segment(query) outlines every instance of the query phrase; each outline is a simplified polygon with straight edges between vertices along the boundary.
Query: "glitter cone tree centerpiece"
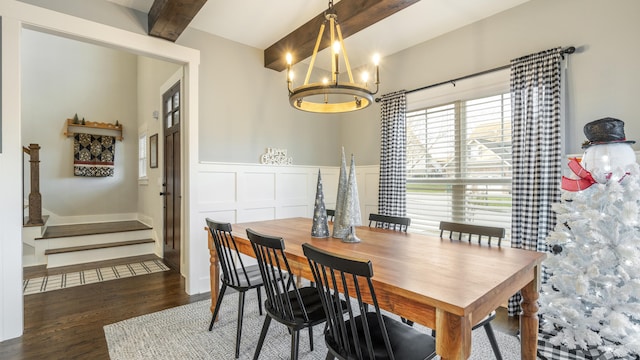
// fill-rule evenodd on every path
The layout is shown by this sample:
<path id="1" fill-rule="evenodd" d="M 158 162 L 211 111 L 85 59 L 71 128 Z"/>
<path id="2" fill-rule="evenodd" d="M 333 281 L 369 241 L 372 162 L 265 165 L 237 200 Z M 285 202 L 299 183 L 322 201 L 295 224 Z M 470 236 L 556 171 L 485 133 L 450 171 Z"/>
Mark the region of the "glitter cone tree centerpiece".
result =
<path id="1" fill-rule="evenodd" d="M 329 233 L 328 222 L 326 208 L 324 198 L 323 186 L 322 182 L 321 173 L 318 169 L 318 174 L 316 194 L 314 208 L 313 222 L 312 229 L 311 233 L 312 237 L 321 238 L 329 238 Z"/>

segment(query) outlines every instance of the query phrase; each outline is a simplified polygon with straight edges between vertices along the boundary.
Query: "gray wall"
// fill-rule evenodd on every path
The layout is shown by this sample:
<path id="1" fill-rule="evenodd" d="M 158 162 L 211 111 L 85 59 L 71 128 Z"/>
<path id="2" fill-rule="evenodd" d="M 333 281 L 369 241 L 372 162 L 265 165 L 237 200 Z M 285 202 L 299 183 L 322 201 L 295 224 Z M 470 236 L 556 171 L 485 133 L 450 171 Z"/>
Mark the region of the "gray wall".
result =
<path id="1" fill-rule="evenodd" d="M 626 138 L 640 140 L 640 123 L 635 105 L 640 81 L 640 43 L 637 38 L 640 33 L 640 1 L 632 0 L 603 1 L 597 0 L 532 0 L 524 4 L 383 59 L 381 63 L 381 94 L 403 89 L 409 90 L 508 64 L 511 59 L 555 47 L 572 45 L 578 48 L 578 53 L 569 56 L 567 71 L 567 132 L 564 138 L 567 153 L 582 153 L 580 145 L 585 139 L 582 129 L 587 122 L 609 116 L 625 121 Z M 379 122 L 379 103 L 368 109 L 351 115 L 341 123 L 341 133 L 348 138 L 353 152 L 360 155 L 360 164 L 379 164 L 379 127 L 371 124 Z M 634 149 L 640 149 L 637 143 Z"/>
<path id="2" fill-rule="evenodd" d="M 23 30 L 22 64 L 22 144 L 38 143 L 41 147 L 40 166 L 41 190 L 44 208 L 60 216 L 130 213 L 137 212 L 136 202 L 131 202 L 137 195 L 137 56 L 123 52 L 29 30 Z M 97 178 L 77 177 L 73 176 L 73 139 L 63 135 L 67 118 L 72 118 L 75 113 L 89 121 L 114 123 L 117 119 L 123 126 L 124 141 L 116 141 L 114 176 Z"/>
<path id="3" fill-rule="evenodd" d="M 262 51 L 193 29 L 189 29 L 182 34 L 176 43 L 200 50 L 201 58 L 200 64 L 199 155 L 201 161 L 248 163 L 257 163 L 267 147 L 287 149 L 295 165 L 336 165 L 340 162 L 339 133 L 340 115 L 320 115 L 303 112 L 293 109 L 288 102 L 285 74 L 264 68 Z"/>

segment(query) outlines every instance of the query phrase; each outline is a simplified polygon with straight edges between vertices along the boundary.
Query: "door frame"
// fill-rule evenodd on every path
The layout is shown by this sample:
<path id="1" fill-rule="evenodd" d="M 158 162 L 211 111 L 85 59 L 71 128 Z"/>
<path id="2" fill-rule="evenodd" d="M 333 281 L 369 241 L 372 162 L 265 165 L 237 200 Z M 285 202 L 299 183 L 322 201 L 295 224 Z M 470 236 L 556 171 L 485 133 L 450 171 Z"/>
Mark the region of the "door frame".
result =
<path id="1" fill-rule="evenodd" d="M 195 193 L 197 182 L 198 148 L 198 115 L 200 51 L 195 49 L 158 39 L 151 38 L 145 33 L 136 33 L 25 3 L 13 1 L 0 3 L 2 35 L 2 86 L 6 89 L 21 89 L 20 62 L 21 28 L 26 27 L 39 31 L 67 37 L 101 46 L 105 46 L 183 65 L 185 75 L 183 99 L 185 108 L 183 114 L 183 152 L 185 173 L 183 199 L 187 215 L 184 219 L 185 263 L 185 291 L 189 294 L 208 291 L 200 277 L 208 278 L 208 261 L 201 260 L 202 252 L 189 253 L 191 240 L 195 241 L 194 249 L 198 249 L 200 244 L 206 248 L 206 236 L 202 236 L 203 230 L 202 221 L 188 215 L 192 212 L 191 204 L 196 204 Z M 0 181 L 7 185 L 1 193 L 14 206 L 8 206 L 0 212 L 15 215 L 0 217 L 0 226 L 5 234 L 0 238 L 9 240 L 0 245 L 0 261 L 4 265 L 0 270 L 0 277 L 7 281 L 0 290 L 0 303 L 5 304 L 0 310 L 3 326 L 0 330 L 0 341 L 22 335 L 23 329 L 23 319 L 22 268 L 21 221 L 14 221 L 21 213 L 22 202 L 20 198 L 22 183 L 10 172 L 0 174 Z M 20 91 L 3 91 L 2 95 L 2 117 L 13 121 L 3 123 L 4 150 L 0 162 L 1 166 L 20 172 L 22 154 L 20 141 L 22 121 L 20 107 Z"/>

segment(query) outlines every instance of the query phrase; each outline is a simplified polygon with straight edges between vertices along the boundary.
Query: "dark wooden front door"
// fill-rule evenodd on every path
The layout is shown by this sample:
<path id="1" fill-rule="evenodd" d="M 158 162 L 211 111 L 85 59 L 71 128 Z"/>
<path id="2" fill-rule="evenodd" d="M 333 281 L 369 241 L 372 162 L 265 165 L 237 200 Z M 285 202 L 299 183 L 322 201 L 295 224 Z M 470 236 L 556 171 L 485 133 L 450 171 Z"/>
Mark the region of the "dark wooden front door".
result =
<path id="1" fill-rule="evenodd" d="M 180 81 L 169 89 L 163 96 L 164 148 L 164 191 L 164 258 L 168 265 L 179 271 L 180 270 L 181 224 L 181 170 L 180 111 Z"/>

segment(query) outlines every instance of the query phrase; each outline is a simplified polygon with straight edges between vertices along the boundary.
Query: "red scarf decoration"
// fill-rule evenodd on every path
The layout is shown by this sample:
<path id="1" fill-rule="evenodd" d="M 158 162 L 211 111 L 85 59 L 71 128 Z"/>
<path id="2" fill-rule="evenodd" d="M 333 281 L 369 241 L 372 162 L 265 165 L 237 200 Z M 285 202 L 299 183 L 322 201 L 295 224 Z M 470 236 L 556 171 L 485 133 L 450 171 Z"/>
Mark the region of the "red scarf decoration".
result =
<path id="1" fill-rule="evenodd" d="M 572 179 L 562 176 L 562 181 L 561 185 L 562 189 L 570 191 L 580 191 L 586 189 L 595 183 L 596 183 L 590 172 L 583 168 L 580 164 L 576 158 L 570 160 L 568 165 L 572 172 L 580 178 L 578 179 Z"/>

